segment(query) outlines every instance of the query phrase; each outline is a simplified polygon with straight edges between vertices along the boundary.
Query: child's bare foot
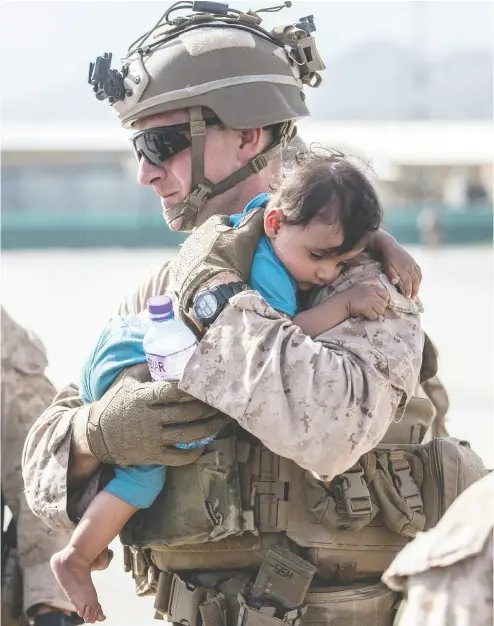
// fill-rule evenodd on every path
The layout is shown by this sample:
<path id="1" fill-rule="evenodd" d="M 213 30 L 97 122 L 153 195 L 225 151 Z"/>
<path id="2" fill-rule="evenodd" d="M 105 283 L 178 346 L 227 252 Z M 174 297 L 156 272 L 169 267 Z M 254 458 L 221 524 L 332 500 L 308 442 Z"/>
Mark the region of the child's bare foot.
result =
<path id="1" fill-rule="evenodd" d="M 91 579 L 91 564 L 86 563 L 82 557 L 72 547 L 68 546 L 60 552 L 53 555 L 50 562 L 53 571 L 57 580 L 76 609 L 79 615 L 88 623 L 93 623 L 97 621 L 104 621 L 106 618 L 100 606 L 95 588 Z"/>

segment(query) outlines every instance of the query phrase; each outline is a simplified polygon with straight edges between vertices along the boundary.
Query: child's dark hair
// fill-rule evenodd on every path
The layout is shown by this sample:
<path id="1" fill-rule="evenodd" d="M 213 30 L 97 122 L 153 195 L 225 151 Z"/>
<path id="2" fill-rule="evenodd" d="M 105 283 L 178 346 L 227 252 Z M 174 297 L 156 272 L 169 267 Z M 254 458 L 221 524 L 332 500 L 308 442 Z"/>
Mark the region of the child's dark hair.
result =
<path id="1" fill-rule="evenodd" d="M 363 243 L 368 235 L 379 228 L 382 218 L 382 208 L 376 192 L 367 177 L 342 154 L 320 149 L 310 150 L 297 156 L 296 161 L 279 186 L 270 203 L 270 207 L 282 209 L 285 215 L 287 224 L 305 226 L 314 219 L 323 223 L 339 225 L 342 229 L 343 241 L 339 247 L 328 250 L 329 254 L 339 256 L 353 250 Z"/>

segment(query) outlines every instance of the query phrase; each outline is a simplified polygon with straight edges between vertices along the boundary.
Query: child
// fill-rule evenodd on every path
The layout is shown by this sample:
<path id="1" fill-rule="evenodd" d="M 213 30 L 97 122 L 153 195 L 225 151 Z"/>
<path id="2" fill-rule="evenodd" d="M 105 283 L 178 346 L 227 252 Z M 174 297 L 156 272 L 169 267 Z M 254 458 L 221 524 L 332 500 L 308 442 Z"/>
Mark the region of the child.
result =
<path id="1" fill-rule="evenodd" d="M 384 314 L 389 295 L 378 281 L 357 284 L 333 296 L 312 309 L 301 311 L 298 302 L 299 293 L 330 284 L 339 276 L 346 264 L 371 244 L 375 247 L 381 245 L 372 238 L 390 237 L 381 231 L 377 234 L 382 215 L 380 204 L 373 187 L 363 174 L 347 160 L 339 156 L 313 155 L 305 158 L 282 183 L 271 200 L 267 194 L 261 194 L 248 204 L 242 215 L 231 216 L 231 225 L 237 227 L 244 214 L 257 207 L 265 207 L 265 235 L 261 240 L 254 256 L 249 284 L 260 293 L 272 307 L 287 316 L 307 334 L 314 337 L 339 324 L 349 317 L 361 315 L 373 320 Z M 67 547 L 52 557 L 52 567 L 59 582 L 85 622 L 104 621 L 104 617 L 91 578 L 91 572 L 104 557 L 106 548 L 136 511 L 150 506 L 163 487 L 166 469 L 163 465 L 116 468 L 116 476 L 93 500 L 78 525 Z M 87 403 L 100 398 L 124 367 L 147 360 L 141 343 L 148 323 L 139 317 L 115 317 L 104 330 L 83 371 L 81 398 Z"/>

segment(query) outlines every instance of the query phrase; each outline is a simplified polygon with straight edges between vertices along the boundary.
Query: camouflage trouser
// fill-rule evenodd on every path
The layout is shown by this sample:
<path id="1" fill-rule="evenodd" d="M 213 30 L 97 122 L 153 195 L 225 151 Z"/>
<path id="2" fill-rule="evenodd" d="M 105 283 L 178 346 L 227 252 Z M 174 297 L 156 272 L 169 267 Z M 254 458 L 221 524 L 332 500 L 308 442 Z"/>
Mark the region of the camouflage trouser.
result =
<path id="1" fill-rule="evenodd" d="M 73 607 L 56 581 L 51 570 L 49 562 L 51 556 L 67 544 L 69 535 L 62 533 L 54 533 L 29 510 L 25 497 L 21 469 L 21 458 L 23 446 L 27 433 L 32 424 L 53 399 L 56 391 L 42 372 L 25 372 L 16 364 L 16 369 L 2 369 L 2 415 L 1 468 L 2 491 L 6 502 L 16 522 L 17 536 L 17 554 L 22 574 L 23 592 L 18 584 L 19 580 L 15 551 L 11 553 L 6 568 L 6 574 L 2 583 L 2 624 L 7 624 L 13 609 L 12 604 L 18 604 L 25 613 L 38 604 L 43 603 L 63 609 L 72 611 Z M 18 596 L 23 593 L 22 601 Z"/>

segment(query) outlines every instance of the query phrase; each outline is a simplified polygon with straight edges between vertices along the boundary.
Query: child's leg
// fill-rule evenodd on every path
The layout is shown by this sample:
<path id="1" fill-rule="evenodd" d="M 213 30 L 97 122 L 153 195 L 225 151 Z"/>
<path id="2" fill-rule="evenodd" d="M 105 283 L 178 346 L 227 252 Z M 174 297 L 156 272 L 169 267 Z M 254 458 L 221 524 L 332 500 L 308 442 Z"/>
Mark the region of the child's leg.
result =
<path id="1" fill-rule="evenodd" d="M 57 579 L 81 616 L 88 622 L 101 621 L 105 619 L 98 602 L 96 592 L 90 575 L 91 569 L 104 569 L 108 556 L 97 558 L 108 545 L 118 534 L 130 517 L 141 508 L 149 508 L 162 489 L 165 482 L 166 466 L 144 466 L 115 467 L 115 477 L 93 500 L 78 525 L 67 548 L 52 557 L 51 565 Z"/>
<path id="2" fill-rule="evenodd" d="M 100 554 L 117 535 L 125 524 L 138 509 L 130 504 L 106 491 L 101 491 L 92 501 L 75 530 L 67 547 L 52 557 L 51 565 L 57 580 L 80 615 L 87 622 L 103 621 L 105 617 L 98 602 L 97 594 L 91 579 L 91 566 Z"/>

